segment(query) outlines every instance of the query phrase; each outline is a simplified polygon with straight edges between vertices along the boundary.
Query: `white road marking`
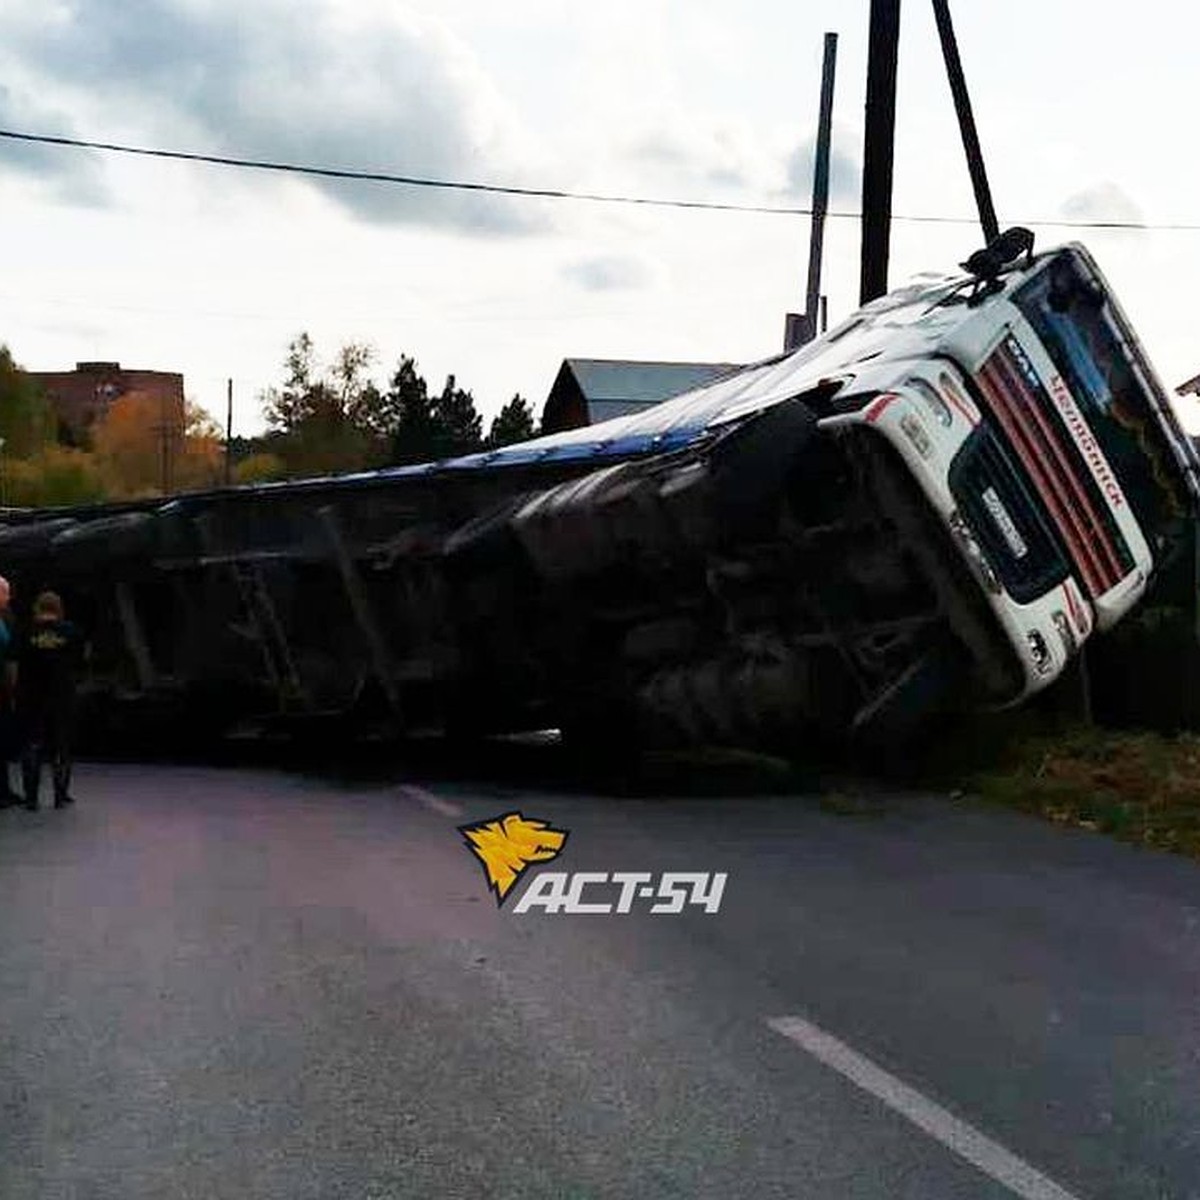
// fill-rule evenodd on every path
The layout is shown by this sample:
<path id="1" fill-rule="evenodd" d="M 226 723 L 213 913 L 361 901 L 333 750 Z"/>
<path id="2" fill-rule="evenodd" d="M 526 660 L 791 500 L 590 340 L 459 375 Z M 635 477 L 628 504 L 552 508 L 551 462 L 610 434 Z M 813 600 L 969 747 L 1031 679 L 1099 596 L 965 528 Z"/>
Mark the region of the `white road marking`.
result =
<path id="1" fill-rule="evenodd" d="M 876 1097 L 957 1154 L 1025 1200 L 1078 1200 L 1075 1196 L 1005 1148 L 821 1029 L 800 1017 L 768 1018 L 769 1026 Z"/>
<path id="2" fill-rule="evenodd" d="M 443 816 L 454 819 L 461 818 L 464 814 L 464 809 L 457 803 L 440 797 L 424 788 L 416 785 L 403 785 L 400 789 L 402 793 L 415 800 L 427 808 Z"/>

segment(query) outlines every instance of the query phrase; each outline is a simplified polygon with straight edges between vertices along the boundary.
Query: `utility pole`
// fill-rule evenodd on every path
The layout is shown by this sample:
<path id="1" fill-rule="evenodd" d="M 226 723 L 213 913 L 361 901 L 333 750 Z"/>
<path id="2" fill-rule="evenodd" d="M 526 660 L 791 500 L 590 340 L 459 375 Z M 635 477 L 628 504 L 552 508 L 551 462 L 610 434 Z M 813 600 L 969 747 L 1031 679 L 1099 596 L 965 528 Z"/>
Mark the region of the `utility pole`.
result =
<path id="1" fill-rule="evenodd" d="M 805 307 L 805 317 L 815 334 L 817 325 L 823 246 L 823 235 L 828 201 L 831 128 L 837 49 L 837 33 L 827 32 L 824 37 L 824 51 L 819 123 L 814 174 L 810 246 Z"/>
<path id="2" fill-rule="evenodd" d="M 900 7 L 900 0 L 871 0 L 866 98 L 862 201 L 862 229 L 860 303 L 865 303 L 887 292 L 893 170 L 896 86 Z"/>
<path id="3" fill-rule="evenodd" d="M 953 27 L 948 0 L 932 0 L 942 50 L 983 232 L 985 245 L 990 245 L 999 235 L 999 229 Z"/>
<path id="4" fill-rule="evenodd" d="M 785 350 L 791 350 L 812 340 L 819 332 L 820 281 L 823 252 L 823 236 L 828 203 L 831 131 L 838 34 L 828 31 L 824 36 L 824 49 L 818 130 L 815 156 L 807 281 L 804 311 L 800 314 L 788 313 L 785 331 Z"/>
<path id="5" fill-rule="evenodd" d="M 233 414 L 233 381 L 230 377 L 227 381 L 227 412 L 225 450 L 225 485 L 230 486 L 232 478 L 232 436 Z"/>

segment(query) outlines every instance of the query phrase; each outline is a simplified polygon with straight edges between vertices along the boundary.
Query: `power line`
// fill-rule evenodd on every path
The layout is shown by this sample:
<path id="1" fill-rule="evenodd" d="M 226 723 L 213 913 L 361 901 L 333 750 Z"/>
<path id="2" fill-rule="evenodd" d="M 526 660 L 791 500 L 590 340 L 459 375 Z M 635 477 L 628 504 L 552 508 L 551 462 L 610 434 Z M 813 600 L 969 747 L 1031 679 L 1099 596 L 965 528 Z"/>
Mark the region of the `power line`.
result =
<path id="1" fill-rule="evenodd" d="M 297 175 L 507 196 L 706 211 L 795 216 L 812 216 L 811 207 L 710 201 L 498 184 L 264 160 L 121 144 L 0 129 L 0 138 L 45 145 Z M 1165 231 L 1200 231 L 1200 223 L 1152 223 L 1116 220 L 1044 219 L 1022 221 L 1026 226 L 1102 230 Z M 977 225 L 977 218 L 919 214 L 893 214 L 891 220 L 926 224 Z M 859 220 L 860 212 L 832 209 L 826 214 L 829 219 Z"/>
<path id="2" fill-rule="evenodd" d="M 382 172 L 327 167 L 135 146 L 48 135 L 38 135 L 0 129 L 0 138 L 65 147 L 90 149 L 123 154 L 319 177 L 532 198 L 555 199 L 707 210 L 794 215 L 809 215 L 809 209 L 768 205 L 756 205 L 611 194 L 421 177 Z"/>

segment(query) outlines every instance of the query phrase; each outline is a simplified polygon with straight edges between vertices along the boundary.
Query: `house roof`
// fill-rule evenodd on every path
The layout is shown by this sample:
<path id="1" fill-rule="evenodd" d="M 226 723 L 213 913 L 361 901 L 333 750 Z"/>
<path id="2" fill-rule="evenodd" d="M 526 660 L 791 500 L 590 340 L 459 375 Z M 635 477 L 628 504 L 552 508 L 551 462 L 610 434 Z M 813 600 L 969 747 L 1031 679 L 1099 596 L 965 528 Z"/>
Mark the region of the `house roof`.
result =
<path id="1" fill-rule="evenodd" d="M 740 363 L 654 362 L 575 358 L 567 358 L 563 364 L 572 372 L 589 406 L 602 403 L 605 416 L 618 415 L 608 405 L 621 404 L 625 411 L 633 411 L 640 406 L 657 403 L 738 369 Z"/>

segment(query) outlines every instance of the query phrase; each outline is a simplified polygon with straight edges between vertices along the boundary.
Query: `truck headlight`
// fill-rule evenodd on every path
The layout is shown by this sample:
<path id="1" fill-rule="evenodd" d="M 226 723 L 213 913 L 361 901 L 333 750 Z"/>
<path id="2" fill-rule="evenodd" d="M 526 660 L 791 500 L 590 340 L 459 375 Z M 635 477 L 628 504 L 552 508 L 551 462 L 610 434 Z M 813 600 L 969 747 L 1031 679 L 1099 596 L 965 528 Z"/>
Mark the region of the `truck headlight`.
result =
<path id="1" fill-rule="evenodd" d="M 1029 630 L 1026 635 L 1027 642 L 1035 670 L 1040 675 L 1047 675 L 1053 668 L 1053 661 L 1051 653 L 1041 632 L 1037 630 Z"/>
<path id="2" fill-rule="evenodd" d="M 934 387 L 924 380 L 919 378 L 912 378 L 906 381 L 906 386 L 918 395 L 929 409 L 938 423 L 944 427 L 949 427 L 953 419 L 950 407 Z"/>

